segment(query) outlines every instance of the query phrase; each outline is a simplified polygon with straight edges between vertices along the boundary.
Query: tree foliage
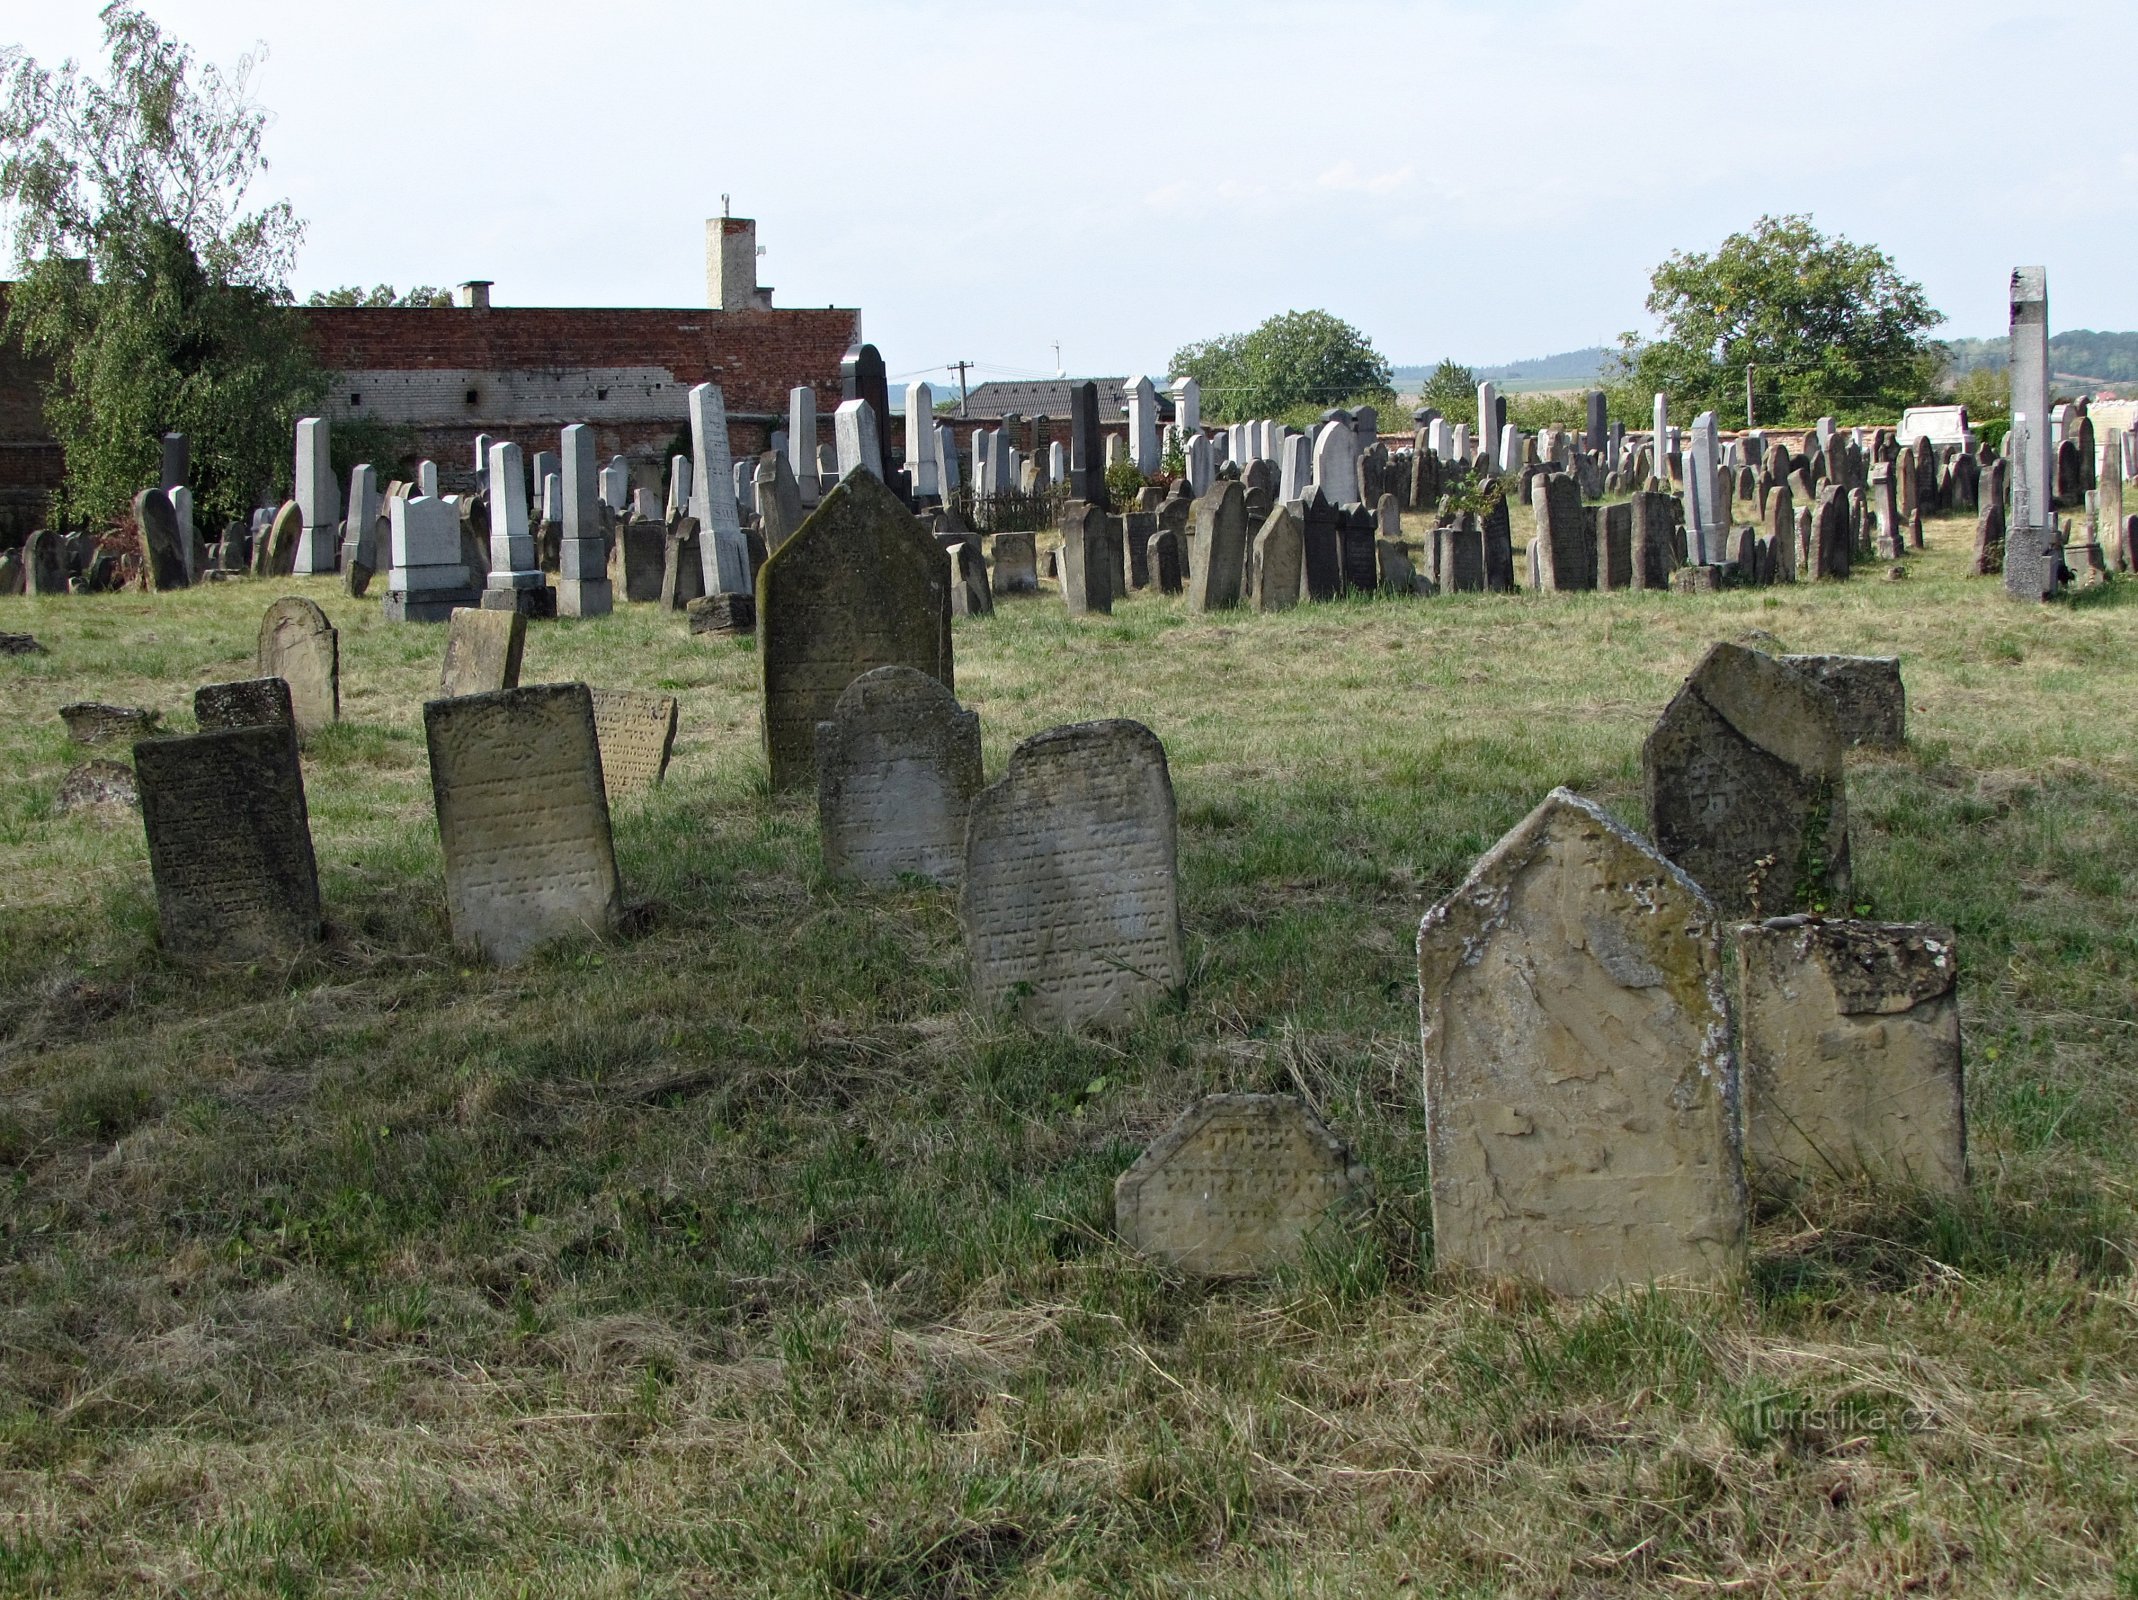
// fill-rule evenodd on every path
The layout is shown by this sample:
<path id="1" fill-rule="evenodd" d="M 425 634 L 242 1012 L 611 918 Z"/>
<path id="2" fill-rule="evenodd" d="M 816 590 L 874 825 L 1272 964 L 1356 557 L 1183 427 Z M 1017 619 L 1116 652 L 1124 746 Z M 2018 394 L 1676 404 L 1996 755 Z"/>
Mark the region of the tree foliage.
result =
<path id="1" fill-rule="evenodd" d="M 1473 369 L 1450 358 L 1442 360 L 1424 382 L 1421 392 L 1421 406 L 1436 407 L 1451 424 L 1474 418 L 1479 382 Z"/>
<path id="2" fill-rule="evenodd" d="M 1669 395 L 1675 412 L 1715 411 L 1720 421 L 1744 418 L 1746 366 L 1753 365 L 1756 422 L 1806 422 L 1827 414 L 1843 420 L 1886 419 L 1936 393 L 1945 350 L 1927 334 L 1945 319 L 1930 304 L 1921 286 L 1901 276 L 1883 250 L 1817 232 L 1807 216 L 1762 217 L 1748 233 L 1732 234 L 1712 256 L 1676 252 L 1653 273 L 1646 308 L 1662 322 L 1663 337 L 1646 343 L 1624 334 L 1613 386 L 1614 409 L 1639 413 L 1638 401 L 1659 390 Z"/>
<path id="3" fill-rule="evenodd" d="M 1316 310 L 1275 315 L 1248 333 L 1223 336 L 1187 345 L 1173 355 L 1172 374 L 1195 377 L 1201 388 L 1203 415 L 1215 424 L 1284 416 L 1289 413 L 1371 403 L 1386 409 L 1395 403 L 1389 365 L 1363 333 L 1327 312 Z"/>
<path id="4" fill-rule="evenodd" d="M 433 286 L 415 286 L 404 292 L 396 291 L 391 285 L 380 284 L 367 291 L 359 285 L 342 286 L 329 290 L 311 292 L 305 303 L 312 307 L 367 308 L 405 308 L 450 307 L 453 303 L 451 291 Z"/>
<path id="5" fill-rule="evenodd" d="M 99 80 L 70 60 L 48 71 L 16 46 L 0 52 L 0 197 L 12 215 L 13 251 L 22 276 L 8 297 L 7 330 L 55 366 L 44 413 L 67 455 L 61 514 L 107 518 L 122 513 L 135 489 L 155 481 L 162 432 L 181 430 L 191 438 L 196 518 L 207 525 L 243 514 L 259 493 L 289 477 L 294 418 L 319 400 L 326 386 L 285 286 L 303 230 L 285 200 L 247 210 L 247 194 L 266 165 L 261 145 L 268 117 L 247 88 L 257 57 L 243 57 L 230 75 L 203 64 L 127 0 L 113 0 L 100 12 L 109 72 Z"/>

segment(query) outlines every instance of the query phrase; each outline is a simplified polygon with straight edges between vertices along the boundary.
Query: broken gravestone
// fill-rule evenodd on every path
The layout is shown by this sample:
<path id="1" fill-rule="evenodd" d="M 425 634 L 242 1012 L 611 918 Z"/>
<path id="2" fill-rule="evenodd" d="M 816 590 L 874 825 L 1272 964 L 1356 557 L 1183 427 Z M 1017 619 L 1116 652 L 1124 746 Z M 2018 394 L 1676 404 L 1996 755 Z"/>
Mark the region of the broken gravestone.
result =
<path id="1" fill-rule="evenodd" d="M 297 737 L 289 684 L 277 676 L 200 686 L 194 693 L 195 720 L 201 732 L 238 727 L 278 727 L 293 737 Z"/>
<path id="2" fill-rule="evenodd" d="M 339 719 L 338 635 L 321 608 L 311 600 L 289 596 L 268 606 L 259 629 L 256 657 L 258 677 L 279 678 L 288 683 L 290 703 L 299 739 L 308 737 Z"/>
<path id="3" fill-rule="evenodd" d="M 1003 779 L 975 797 L 968 827 L 960 914 L 966 935 L 976 1002 L 989 1013 L 1010 1004 L 1030 1026 L 1062 1028 L 1124 1021 L 1145 1003 L 1178 989 L 1186 979 L 1178 908 L 1176 809 L 1163 747 L 1151 730 L 1131 720 L 1108 720 L 1055 728 L 1022 742 L 1014 751 Z"/>
<path id="4" fill-rule="evenodd" d="M 1247 1275 L 1299 1261 L 1308 1249 L 1368 1189 L 1368 1173 L 1313 1112 L 1292 1095 L 1218 1094 L 1205 1097 L 1181 1116 L 1115 1182 L 1116 1231 L 1126 1245 L 1182 1273 L 1205 1277 Z"/>
<path id="5" fill-rule="evenodd" d="M 113 815 L 124 810 L 137 810 L 139 806 L 138 783 L 133 769 L 125 763 L 98 759 L 76 765 L 66 773 L 55 795 L 54 809 L 57 814 L 66 815 L 85 811 Z"/>
<path id="6" fill-rule="evenodd" d="M 1906 700 L 1899 658 L 1839 655 L 1782 655 L 1782 663 L 1812 678 L 1833 697 L 1843 741 L 1850 746 L 1874 748 L 1900 748 L 1906 740 Z"/>
<path id="7" fill-rule="evenodd" d="M 1746 1204 L 1740 1156 L 1738 1086 L 1715 908 L 1690 877 L 1589 800 L 1558 788 L 1478 861 L 1461 885 L 1422 919 L 1418 940 L 1423 1058 L 1435 1249 L 1440 1260 L 1578 1295 L 1668 1280 L 1703 1282 L 1729 1277 L 1746 1259 Z"/>
<path id="8" fill-rule="evenodd" d="M 1752 916 L 1821 909 L 1846 903 L 1850 880 L 1843 741 L 1833 698 L 1812 679 L 1763 653 L 1725 642 L 1714 645 L 1679 690 L 1644 743 L 1643 758 L 1648 815 L 1656 845 L 1695 879 L 1727 914 Z"/>
<path id="9" fill-rule="evenodd" d="M 77 702 L 59 707 L 59 713 L 73 742 L 91 746 L 113 743 L 128 743 L 155 734 L 161 715 L 154 710 L 92 702 Z"/>
<path id="10" fill-rule="evenodd" d="M 1784 1186 L 1807 1180 L 1863 1176 L 1957 1193 L 1966 1183 L 1965 1124 L 1955 946 L 1949 930 L 1934 926 L 1788 917 L 1738 927 L 1739 1019 L 1744 1083 L 1746 1164 L 1759 1182 Z"/>
<path id="11" fill-rule="evenodd" d="M 953 694 L 933 678 L 906 666 L 887 666 L 860 675 L 842 692 L 829 719 L 817 725 L 816 755 L 821 847 L 825 869 L 831 877 L 890 884 L 907 873 L 954 885 L 962 873 L 966 826 L 973 796 L 983 784 L 979 716 L 961 708 Z"/>
<path id="12" fill-rule="evenodd" d="M 486 609 L 465 606 L 453 608 L 448 618 L 448 632 L 441 674 L 441 695 L 448 698 L 509 690 L 518 686 L 526 632 L 526 614 L 516 609 Z"/>
<path id="13" fill-rule="evenodd" d="M 661 784 L 677 734 L 679 703 L 676 696 L 597 688 L 590 690 L 605 791 L 608 801 Z"/>

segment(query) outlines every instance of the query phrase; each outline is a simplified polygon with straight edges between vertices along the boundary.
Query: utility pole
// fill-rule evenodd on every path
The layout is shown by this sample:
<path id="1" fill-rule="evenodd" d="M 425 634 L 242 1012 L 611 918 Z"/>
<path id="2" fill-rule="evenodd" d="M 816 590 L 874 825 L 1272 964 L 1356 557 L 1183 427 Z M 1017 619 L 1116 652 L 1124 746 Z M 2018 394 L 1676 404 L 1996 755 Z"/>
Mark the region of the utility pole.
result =
<path id="1" fill-rule="evenodd" d="M 967 386 L 966 375 L 970 362 L 963 360 L 953 363 L 959 373 L 960 389 L 959 416 L 963 417 L 969 415 L 968 408 L 969 392 Z"/>
<path id="2" fill-rule="evenodd" d="M 1754 427 L 1754 364 L 1748 363 L 1746 368 L 1745 391 L 1747 414 L 1747 429 Z"/>
<path id="3" fill-rule="evenodd" d="M 1061 345 L 1059 340 L 1053 342 L 1053 348 L 1056 359 L 1057 374 L 1062 375 L 1064 370 L 1061 361 Z"/>

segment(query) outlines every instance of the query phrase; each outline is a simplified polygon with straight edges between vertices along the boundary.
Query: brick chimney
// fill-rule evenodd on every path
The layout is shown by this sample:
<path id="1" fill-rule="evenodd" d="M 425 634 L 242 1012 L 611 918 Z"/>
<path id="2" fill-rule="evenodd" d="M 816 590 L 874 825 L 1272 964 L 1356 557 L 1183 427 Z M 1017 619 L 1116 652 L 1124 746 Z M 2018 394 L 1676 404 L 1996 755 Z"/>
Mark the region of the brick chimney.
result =
<path id="1" fill-rule="evenodd" d="M 754 219 L 724 217 L 706 220 L 706 262 L 707 296 L 709 307 L 723 311 L 770 309 L 771 291 L 757 284 L 757 250 Z"/>
<path id="2" fill-rule="evenodd" d="M 455 301 L 459 307 L 480 311 L 490 310 L 490 293 L 494 280 L 470 280 L 456 286 Z"/>

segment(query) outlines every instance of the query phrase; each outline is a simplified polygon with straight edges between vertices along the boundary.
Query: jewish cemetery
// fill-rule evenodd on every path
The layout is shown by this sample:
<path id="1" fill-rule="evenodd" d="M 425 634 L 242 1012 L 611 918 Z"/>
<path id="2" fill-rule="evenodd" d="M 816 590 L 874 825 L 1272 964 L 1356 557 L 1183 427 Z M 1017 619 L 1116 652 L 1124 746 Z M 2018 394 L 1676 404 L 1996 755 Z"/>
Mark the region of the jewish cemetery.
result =
<path id="1" fill-rule="evenodd" d="M 1646 203 L 1602 202 L 1609 163 L 1516 143 L 1485 223 L 1444 150 L 1214 161 L 1175 140 L 1094 219 L 964 185 L 953 225 L 897 138 L 853 144 L 847 117 L 935 58 L 840 0 L 838 62 L 749 22 L 677 21 L 669 60 L 753 63 L 693 124 L 612 67 L 498 35 L 491 62 L 438 53 L 422 69 L 616 111 L 539 180 L 349 195 L 348 83 L 400 117 L 407 57 L 262 12 L 277 71 L 122 1 L 0 52 L 0 747 L 0 1588 L 11 1594 L 1014 1596 L 2138 1593 L 2138 508 L 2138 362 L 2124 201 L 2064 211 L 1992 151 L 1953 207 L 1892 194 L 1884 109 L 1834 100 L 1835 145 L 1789 190 L 1747 155 L 1719 194 L 1669 129 Z M 1570 71 L 1571 41 L 1381 6 L 1348 48 Z M 1273 41 L 1180 35 L 1170 61 L 1254 93 L 1313 67 Z M 1047 6 L 995 20 L 1033 105 L 1088 56 Z M 1671 45 L 1725 81 L 1755 35 L 1688 12 Z M 840 89 L 822 130 L 795 128 L 772 90 L 798 74 Z M 1939 26 L 1987 57 L 2009 38 L 1970 0 Z M 338 127 L 303 85 L 346 49 Z M 1887 60 L 1917 42 L 1881 16 L 1851 24 Z M 640 125 L 692 154 L 641 177 Z M 430 141 L 483 135 L 446 94 Z M 1725 149 L 1734 105 L 1686 75 Z M 327 287 L 379 261 L 418 287 Z M 1497 232 L 1517 202 L 1559 249 Z"/>

